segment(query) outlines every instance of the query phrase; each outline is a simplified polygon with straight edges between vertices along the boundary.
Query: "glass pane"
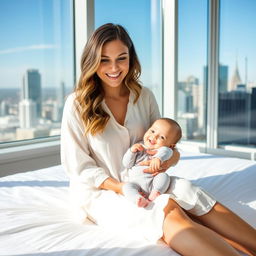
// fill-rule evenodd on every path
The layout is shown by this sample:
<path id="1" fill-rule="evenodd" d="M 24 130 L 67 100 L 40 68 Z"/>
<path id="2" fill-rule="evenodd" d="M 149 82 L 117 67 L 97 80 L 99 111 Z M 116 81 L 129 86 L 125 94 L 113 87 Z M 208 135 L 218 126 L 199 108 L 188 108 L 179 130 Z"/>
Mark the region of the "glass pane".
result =
<path id="1" fill-rule="evenodd" d="M 178 2 L 178 95 L 177 120 L 181 125 L 183 132 L 183 139 L 195 141 L 206 141 L 206 112 L 207 70 L 207 7 L 208 0 L 196 0 L 192 1 L 180 0 Z"/>
<path id="2" fill-rule="evenodd" d="M 103 24 L 111 22 L 112 23 L 119 24 L 125 27 L 133 41 L 138 56 L 142 67 L 141 81 L 143 85 L 151 89 L 154 93 L 158 102 L 161 111 L 162 105 L 162 51 L 161 44 L 162 46 L 161 35 L 161 8 L 160 1 L 156 0 L 107 0 L 95 0 L 95 26 L 96 28 Z"/>
<path id="3" fill-rule="evenodd" d="M 74 84 L 73 47 L 72 0 L 0 0 L 0 32 L 1 36 L 0 45 L 0 143 L 4 142 L 59 135 L 60 131 L 60 124 L 65 95 L 70 92 Z"/>
<path id="4" fill-rule="evenodd" d="M 255 71 L 256 61 L 256 40 L 255 33 L 256 21 L 255 16 L 256 4 L 256 0 L 237 0 L 233 1 L 225 0 L 220 0 L 220 57 L 219 72 L 219 99 L 218 142 L 219 146 L 227 145 L 256 146 L 256 75 Z"/>

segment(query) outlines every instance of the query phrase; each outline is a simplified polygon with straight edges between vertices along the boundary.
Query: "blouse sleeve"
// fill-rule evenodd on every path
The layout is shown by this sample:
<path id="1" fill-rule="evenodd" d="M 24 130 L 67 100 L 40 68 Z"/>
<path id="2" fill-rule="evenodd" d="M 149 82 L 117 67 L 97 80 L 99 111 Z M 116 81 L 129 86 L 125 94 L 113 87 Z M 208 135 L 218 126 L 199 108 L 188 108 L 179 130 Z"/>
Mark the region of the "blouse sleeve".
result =
<path id="1" fill-rule="evenodd" d="M 64 109 L 61 130 L 61 162 L 65 170 L 70 177 L 74 179 L 79 179 L 83 183 L 90 187 L 99 187 L 105 179 L 109 177 L 106 173 L 103 168 L 97 166 L 95 161 L 90 155 L 89 147 L 87 138 L 84 134 L 83 124 L 82 123 L 78 113 L 74 105 L 74 95 L 70 95 L 66 101 Z"/>

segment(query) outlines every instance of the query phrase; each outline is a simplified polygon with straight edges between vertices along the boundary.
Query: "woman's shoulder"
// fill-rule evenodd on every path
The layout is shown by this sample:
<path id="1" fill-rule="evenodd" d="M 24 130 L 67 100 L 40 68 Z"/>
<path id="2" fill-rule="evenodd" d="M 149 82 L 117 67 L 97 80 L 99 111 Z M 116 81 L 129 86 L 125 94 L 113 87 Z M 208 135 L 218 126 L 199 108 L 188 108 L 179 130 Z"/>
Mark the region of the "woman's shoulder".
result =
<path id="1" fill-rule="evenodd" d="M 73 104 L 75 100 L 75 93 L 73 92 L 69 94 L 66 96 L 66 104 Z"/>
<path id="2" fill-rule="evenodd" d="M 70 93 L 70 94 L 66 96 L 65 104 L 65 108 L 64 106 L 66 113 L 67 111 L 70 112 L 74 112 L 76 108 L 75 105 L 75 99 L 76 97 L 74 92 Z"/>
<path id="3" fill-rule="evenodd" d="M 140 98 L 142 101 L 146 101 L 145 100 L 150 102 L 150 105 L 151 103 L 156 101 L 155 98 L 154 94 L 151 90 L 150 88 L 146 87 L 143 86 L 141 91 Z"/>
<path id="4" fill-rule="evenodd" d="M 141 86 L 141 94 L 146 94 L 144 95 L 148 94 L 151 94 L 152 92 L 150 88 L 143 86 Z"/>
<path id="5" fill-rule="evenodd" d="M 141 93 L 141 97 L 145 98 L 146 97 L 152 97 L 153 95 L 153 93 L 150 88 L 143 86 L 142 85 Z"/>
<path id="6" fill-rule="evenodd" d="M 73 107 L 75 105 L 75 101 L 76 97 L 75 92 L 73 92 L 71 93 L 66 96 L 65 105 L 69 107 Z"/>

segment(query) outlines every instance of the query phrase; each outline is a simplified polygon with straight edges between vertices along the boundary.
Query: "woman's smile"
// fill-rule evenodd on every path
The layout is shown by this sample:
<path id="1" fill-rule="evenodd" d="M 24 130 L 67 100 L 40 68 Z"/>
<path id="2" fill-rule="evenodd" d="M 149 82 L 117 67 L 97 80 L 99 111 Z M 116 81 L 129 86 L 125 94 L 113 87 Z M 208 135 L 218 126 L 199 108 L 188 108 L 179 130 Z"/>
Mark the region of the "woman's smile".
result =
<path id="1" fill-rule="evenodd" d="M 117 72 L 119 73 L 115 73 L 109 74 L 111 73 L 106 73 L 106 74 L 109 78 L 114 80 L 118 78 L 120 77 L 118 76 L 120 76 L 122 72 Z"/>

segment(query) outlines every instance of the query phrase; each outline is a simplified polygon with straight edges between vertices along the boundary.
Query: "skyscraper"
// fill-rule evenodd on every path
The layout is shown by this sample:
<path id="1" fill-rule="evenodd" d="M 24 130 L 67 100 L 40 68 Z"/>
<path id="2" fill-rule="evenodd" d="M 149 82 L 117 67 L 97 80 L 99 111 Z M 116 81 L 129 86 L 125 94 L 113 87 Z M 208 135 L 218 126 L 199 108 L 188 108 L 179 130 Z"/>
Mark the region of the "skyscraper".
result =
<path id="1" fill-rule="evenodd" d="M 227 91 L 228 83 L 228 66 L 224 65 L 219 65 L 219 81 L 218 79 L 219 85 L 219 93 L 222 93 Z"/>
<path id="2" fill-rule="evenodd" d="M 250 136 L 250 122 L 251 94 L 245 91 L 234 90 L 230 92 L 219 93 L 219 106 L 218 113 L 219 111 L 218 128 L 218 140 L 219 144 L 233 144 L 231 143 L 240 144 L 248 144 Z"/>
<path id="3" fill-rule="evenodd" d="M 236 65 L 233 75 L 231 79 L 230 86 L 230 90 L 232 91 L 237 89 L 237 85 L 241 84 L 242 82 L 240 75 L 239 68 L 238 70 L 238 65 L 236 62 Z"/>
<path id="4" fill-rule="evenodd" d="M 38 70 L 34 69 L 30 69 L 28 70 L 27 70 L 23 78 L 23 86 L 22 90 L 21 101 L 24 100 L 32 100 L 36 105 L 36 115 L 38 118 L 41 117 L 42 104 L 41 81 L 41 76 Z"/>
<path id="5" fill-rule="evenodd" d="M 35 102 L 29 99 L 23 99 L 19 104 L 19 112 L 20 128 L 31 128 L 35 127 L 36 123 L 36 106 Z"/>

